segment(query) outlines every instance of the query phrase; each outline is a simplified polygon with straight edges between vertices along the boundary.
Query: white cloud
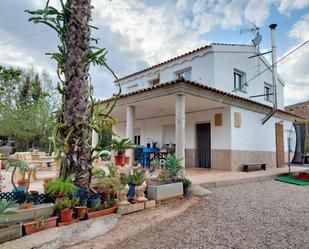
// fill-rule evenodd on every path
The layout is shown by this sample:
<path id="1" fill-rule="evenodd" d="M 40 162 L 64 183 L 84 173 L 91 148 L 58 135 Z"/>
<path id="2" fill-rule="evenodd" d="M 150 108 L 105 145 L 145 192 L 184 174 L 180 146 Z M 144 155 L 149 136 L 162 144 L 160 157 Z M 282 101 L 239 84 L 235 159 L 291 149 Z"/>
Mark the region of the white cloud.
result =
<path id="1" fill-rule="evenodd" d="M 252 0 L 250 1 L 249 1 L 244 11 L 244 17 L 252 23 L 253 23 L 258 26 L 262 25 L 264 21 L 268 18 L 270 10 L 271 5 L 271 1 L 264 1 L 256 0 Z"/>
<path id="2" fill-rule="evenodd" d="M 95 7 L 98 12 L 100 19 L 99 24 L 109 28 L 115 33 L 119 34 L 125 38 L 127 42 L 124 49 L 128 51 L 133 51 L 141 56 L 144 60 L 150 64 L 158 63 L 160 61 L 171 58 L 177 54 L 182 53 L 189 49 L 192 49 L 205 43 L 194 30 L 187 28 L 187 22 L 180 13 L 182 10 L 174 6 L 163 5 L 157 6 L 148 6 L 143 2 L 137 1 L 131 2 L 115 0 L 111 2 L 105 1 L 98 1 L 94 2 Z M 171 12 L 171 7 L 175 8 Z"/>
<path id="3" fill-rule="evenodd" d="M 290 104 L 299 102 L 304 101 L 309 99 L 309 59 L 309 43 L 288 57 L 284 60 L 282 62 L 279 67 L 280 72 L 286 81 L 285 95 L 286 99 L 286 104 Z M 309 14 L 302 17 L 302 19 L 295 24 L 289 33 L 289 37 L 295 40 L 299 44 L 300 44 L 309 39 Z M 286 53 L 288 53 L 298 46 L 292 46 Z"/>
<path id="4" fill-rule="evenodd" d="M 279 6 L 278 8 L 281 13 L 289 13 L 291 10 L 296 9 L 301 9 L 309 5 L 309 0 L 282 0 L 280 1 L 279 2 Z"/>
<path id="5" fill-rule="evenodd" d="M 303 16 L 301 20 L 300 20 L 294 25 L 292 29 L 289 33 L 289 36 L 292 38 L 296 39 L 300 42 L 301 42 L 305 41 L 309 39 L 309 14 L 304 16 Z"/>
<path id="6" fill-rule="evenodd" d="M 141 58 L 149 64 L 154 64 L 200 46 L 205 45 L 206 41 L 200 37 L 211 31 L 216 27 L 220 27 L 224 29 L 236 28 L 244 22 L 253 22 L 259 25 L 263 23 L 268 17 L 271 3 L 270 1 L 244 0 L 233 0 L 235 1 L 221 0 L 217 1 L 213 0 L 208 1 L 198 0 L 191 4 L 186 0 L 178 0 L 175 6 L 168 2 L 158 5 L 148 5 L 142 1 L 97 1 L 92 2 L 95 7 L 95 11 L 99 18 L 98 24 L 108 28 L 114 33 L 120 35 L 126 39 L 126 47 L 121 49 L 139 54 Z"/>

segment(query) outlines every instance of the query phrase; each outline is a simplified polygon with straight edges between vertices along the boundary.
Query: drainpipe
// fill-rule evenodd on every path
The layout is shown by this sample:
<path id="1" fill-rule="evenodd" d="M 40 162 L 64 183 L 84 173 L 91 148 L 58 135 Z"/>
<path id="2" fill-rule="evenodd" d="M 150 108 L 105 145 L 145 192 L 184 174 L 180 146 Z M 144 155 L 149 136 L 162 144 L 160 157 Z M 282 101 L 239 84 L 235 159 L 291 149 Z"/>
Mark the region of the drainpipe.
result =
<path id="1" fill-rule="evenodd" d="M 269 26 L 271 30 L 271 34 L 272 54 L 272 71 L 273 91 L 273 109 L 263 118 L 262 123 L 263 124 L 264 124 L 274 115 L 277 110 L 277 60 L 276 41 L 276 30 L 277 24 L 272 24 Z"/>

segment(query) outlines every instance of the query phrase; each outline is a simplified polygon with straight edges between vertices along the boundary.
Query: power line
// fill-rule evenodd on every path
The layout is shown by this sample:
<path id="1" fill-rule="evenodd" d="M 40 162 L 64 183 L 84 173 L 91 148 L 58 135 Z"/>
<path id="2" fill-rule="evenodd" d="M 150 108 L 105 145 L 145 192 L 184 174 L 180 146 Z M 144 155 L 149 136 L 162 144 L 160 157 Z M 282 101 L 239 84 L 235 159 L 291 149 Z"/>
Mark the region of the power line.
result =
<path id="1" fill-rule="evenodd" d="M 304 46 L 308 43 L 309 43 L 309 40 L 306 41 L 300 45 L 298 46 L 287 54 L 278 60 L 275 64 L 277 64 L 295 52 L 299 49 Z M 248 84 L 248 83 L 256 78 L 272 67 L 272 64 L 271 66 L 267 66 L 267 68 L 258 74 L 253 77 L 249 80 L 244 83 L 244 85 Z"/>
<path id="2" fill-rule="evenodd" d="M 34 36 L 41 34 L 48 31 L 51 31 L 47 29 L 39 32 L 33 33 L 23 36 L 19 37 L 19 38 L 8 41 L 1 43 L 0 42 L 0 46 L 4 46 L 14 42 L 28 38 Z"/>

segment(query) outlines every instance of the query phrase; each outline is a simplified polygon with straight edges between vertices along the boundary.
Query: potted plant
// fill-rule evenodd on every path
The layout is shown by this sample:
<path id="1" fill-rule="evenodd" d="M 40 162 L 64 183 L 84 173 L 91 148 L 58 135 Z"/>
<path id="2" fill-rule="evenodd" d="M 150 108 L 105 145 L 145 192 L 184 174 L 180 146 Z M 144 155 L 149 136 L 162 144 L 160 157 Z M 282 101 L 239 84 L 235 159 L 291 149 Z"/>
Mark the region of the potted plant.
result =
<path id="1" fill-rule="evenodd" d="M 62 222 L 69 222 L 73 220 L 73 208 L 78 205 L 79 205 L 79 199 L 75 197 L 71 198 L 65 197 L 64 198 L 56 200 L 55 207 L 55 211 L 59 213 L 61 223 Z"/>
<path id="2" fill-rule="evenodd" d="M 141 201 L 144 200 L 144 202 L 146 198 L 142 198 L 144 197 L 144 193 L 146 186 L 142 186 L 142 185 L 146 179 L 145 172 L 143 168 L 139 166 L 133 168 L 132 172 L 128 177 L 128 181 L 130 185 L 129 194 L 130 199 L 134 199 L 136 193 L 137 200 Z"/>
<path id="3" fill-rule="evenodd" d="M 100 184 L 100 191 L 103 195 L 103 199 L 106 201 L 115 199 L 114 198 L 116 193 L 122 190 L 124 187 L 119 179 L 118 179 L 114 177 L 107 177 L 103 179 Z"/>
<path id="4" fill-rule="evenodd" d="M 55 216 L 46 219 L 42 218 L 43 217 L 34 220 L 34 221 L 23 223 L 22 225 L 24 229 L 26 235 L 29 235 L 37 232 L 43 230 L 50 228 L 56 227 L 57 223 L 57 218 L 59 218 Z"/>
<path id="5" fill-rule="evenodd" d="M 190 179 L 186 178 L 181 178 L 176 181 L 178 182 L 182 182 L 183 184 L 183 189 L 184 195 L 188 195 L 189 189 L 191 187 L 192 183 Z"/>
<path id="6" fill-rule="evenodd" d="M 184 192 L 183 186 L 183 182 L 182 181 L 178 181 L 180 173 L 182 169 L 181 163 L 181 159 L 178 159 L 175 154 L 167 157 L 164 167 L 164 168 L 159 174 L 158 176 L 159 184 L 152 185 L 148 185 L 147 191 L 148 197 L 148 198 L 156 200 L 156 201 L 163 200 L 180 196 L 182 196 Z"/>
<path id="7" fill-rule="evenodd" d="M 90 208 L 90 212 L 87 212 L 87 216 L 86 214 L 87 219 L 95 218 L 111 214 L 116 212 L 117 210 L 117 206 L 113 203 L 110 204 L 110 206 L 107 206 L 107 204 L 102 205 L 100 202 Z"/>
<path id="8" fill-rule="evenodd" d="M 92 202 L 91 206 L 90 211 L 88 211 L 86 215 L 87 219 L 89 219 L 111 214 L 116 212 L 117 210 L 117 205 L 115 205 L 114 200 L 114 193 L 113 195 L 111 194 L 120 190 L 123 186 L 119 180 L 115 178 L 104 178 L 102 186 L 107 189 L 108 189 L 106 202 L 105 200 L 104 204 L 102 204 L 99 200 L 96 202 Z"/>
<path id="9" fill-rule="evenodd" d="M 146 198 L 145 198 L 144 192 L 147 186 L 145 181 L 146 179 L 145 172 L 143 169 L 139 168 L 137 168 L 134 173 L 133 176 L 133 183 L 135 186 L 135 190 L 136 196 L 135 200 L 138 202 L 144 202 L 149 200 Z"/>
<path id="10" fill-rule="evenodd" d="M 17 168 L 19 171 L 19 175 L 21 178 L 17 180 L 18 186 L 23 188 L 25 192 L 27 192 L 29 188 L 30 182 L 31 174 L 35 172 L 37 170 L 34 168 L 30 168 L 24 161 L 17 159 L 13 158 L 6 160 L 6 165 L 9 169 L 9 167 L 13 167 L 14 168 L 11 176 L 11 182 L 16 191 L 18 190 L 15 184 L 15 181 L 14 181 Z"/>
<path id="11" fill-rule="evenodd" d="M 55 178 L 46 184 L 45 187 L 48 194 L 52 197 L 58 198 L 62 198 L 70 194 L 74 196 L 76 196 L 77 192 L 77 188 L 73 183 L 72 176 L 69 176 L 64 179 L 64 180 L 60 178 Z"/>
<path id="12" fill-rule="evenodd" d="M 84 219 L 86 215 L 87 211 L 89 211 L 89 208 L 86 206 L 77 206 L 73 209 L 75 209 L 75 213 L 77 218 L 82 219 Z"/>
<path id="13" fill-rule="evenodd" d="M 11 240 L 16 239 L 22 236 L 22 224 L 19 222 L 10 222 L 8 218 L 7 217 L 8 214 L 17 213 L 17 211 L 13 211 L 8 209 L 13 206 L 15 202 L 11 201 L 7 201 L 6 199 L 1 199 L 0 202 L 0 244 L 7 241 Z"/>
<path id="14" fill-rule="evenodd" d="M 116 166 L 117 165 L 121 165 L 121 166 L 125 165 L 125 151 L 129 149 L 133 149 L 134 148 L 134 144 L 127 138 L 125 138 L 117 142 L 117 140 L 112 138 L 110 146 L 107 147 L 107 149 L 114 150 L 116 151 L 116 155 L 114 157 Z"/>

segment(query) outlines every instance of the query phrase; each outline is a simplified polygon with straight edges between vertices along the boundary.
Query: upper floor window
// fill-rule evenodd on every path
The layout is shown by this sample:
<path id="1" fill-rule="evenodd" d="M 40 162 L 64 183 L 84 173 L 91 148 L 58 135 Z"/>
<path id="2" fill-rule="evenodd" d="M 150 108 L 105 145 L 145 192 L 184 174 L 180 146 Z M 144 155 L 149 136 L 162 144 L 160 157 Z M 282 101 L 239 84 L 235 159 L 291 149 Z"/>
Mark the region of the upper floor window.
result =
<path id="1" fill-rule="evenodd" d="M 128 85 L 127 90 L 129 92 L 133 92 L 131 91 L 137 90 L 138 86 L 138 84 L 134 84 L 129 86 Z"/>
<path id="2" fill-rule="evenodd" d="M 160 82 L 160 75 L 158 74 L 149 79 L 148 80 L 150 87 L 158 85 Z"/>
<path id="3" fill-rule="evenodd" d="M 191 73 L 192 69 L 190 68 L 186 68 L 188 69 L 184 69 L 180 71 L 175 72 L 175 77 L 176 79 L 180 79 L 182 78 L 186 80 L 191 80 Z"/>
<path id="4" fill-rule="evenodd" d="M 272 86 L 269 84 L 265 82 L 264 87 L 264 98 L 266 101 L 273 102 L 273 95 Z"/>
<path id="5" fill-rule="evenodd" d="M 237 90 L 241 91 L 246 92 L 245 73 L 241 72 L 242 71 L 236 70 L 234 68 L 234 89 Z"/>

